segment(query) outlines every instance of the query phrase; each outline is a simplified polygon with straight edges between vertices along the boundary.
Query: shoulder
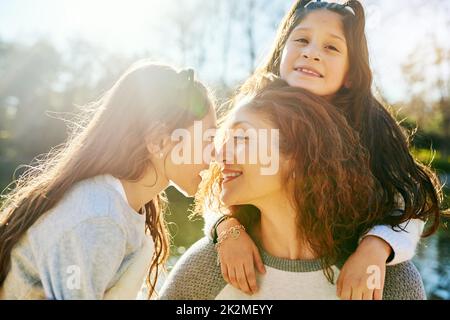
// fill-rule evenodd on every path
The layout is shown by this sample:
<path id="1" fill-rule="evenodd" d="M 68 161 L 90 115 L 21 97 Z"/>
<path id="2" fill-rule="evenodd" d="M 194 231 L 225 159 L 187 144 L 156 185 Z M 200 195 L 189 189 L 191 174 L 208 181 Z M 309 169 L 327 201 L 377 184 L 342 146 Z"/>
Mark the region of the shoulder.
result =
<path id="1" fill-rule="evenodd" d="M 410 260 L 396 265 L 386 267 L 386 271 L 385 286 L 383 294 L 383 299 L 388 300 L 422 300 L 426 299 L 425 291 L 421 275 L 415 265 Z"/>
<path id="2" fill-rule="evenodd" d="M 227 285 L 223 279 L 220 268 L 217 264 L 217 254 L 213 245 L 208 238 L 204 237 L 191 246 L 180 258 L 169 275 L 160 293 L 160 298 L 164 300 L 201 300 L 214 299 L 222 289 Z"/>
<path id="3" fill-rule="evenodd" d="M 126 221 L 120 210 L 114 208 L 122 205 L 121 195 L 112 188 L 105 182 L 99 176 L 81 181 L 75 184 L 52 209 L 47 212 L 29 229 L 27 233 L 34 242 L 40 244 L 53 242 L 55 239 L 59 239 L 65 234 L 79 229 L 88 230 L 90 228 L 112 229 L 126 232 Z"/>
<path id="4" fill-rule="evenodd" d="M 104 176 L 99 176 L 91 178 L 76 183 L 66 194 L 58 205 L 66 207 L 75 205 L 79 208 L 85 211 L 86 218 L 105 217 L 110 216 L 113 211 L 111 209 L 116 202 L 116 201 L 121 200 L 121 195 L 109 184 Z"/>

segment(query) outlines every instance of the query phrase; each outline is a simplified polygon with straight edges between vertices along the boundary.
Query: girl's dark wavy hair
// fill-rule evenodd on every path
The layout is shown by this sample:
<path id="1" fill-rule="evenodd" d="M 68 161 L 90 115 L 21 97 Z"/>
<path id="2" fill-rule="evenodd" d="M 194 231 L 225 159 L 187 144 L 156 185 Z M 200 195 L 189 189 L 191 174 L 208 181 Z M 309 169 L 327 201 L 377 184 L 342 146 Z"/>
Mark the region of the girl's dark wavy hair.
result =
<path id="1" fill-rule="evenodd" d="M 443 197 L 439 180 L 430 168 L 415 160 L 409 150 L 410 139 L 387 109 L 376 99 L 371 90 L 373 76 L 369 64 L 369 58 L 367 42 L 365 34 L 365 20 L 364 9 L 359 1 L 352 0 L 342 5 L 324 2 L 314 2 L 302 0 L 295 2 L 284 18 L 279 28 L 274 45 L 267 59 L 239 89 L 233 103 L 244 96 L 251 95 L 262 89 L 264 76 L 271 73 L 279 76 L 280 64 L 283 50 L 291 32 L 310 12 L 317 10 L 328 10 L 341 14 L 347 44 L 350 64 L 348 78 L 351 84 L 351 88 L 341 88 L 332 99 L 332 103 L 342 111 L 350 124 L 359 134 L 363 145 L 369 151 L 370 161 L 370 168 L 375 178 L 382 205 L 386 214 L 382 222 L 394 227 L 412 218 L 431 220 L 430 225 L 423 235 L 425 237 L 434 233 L 439 226 L 440 206 Z M 404 204 L 403 214 L 391 214 L 400 208 L 397 200 L 399 195 L 403 196 Z"/>

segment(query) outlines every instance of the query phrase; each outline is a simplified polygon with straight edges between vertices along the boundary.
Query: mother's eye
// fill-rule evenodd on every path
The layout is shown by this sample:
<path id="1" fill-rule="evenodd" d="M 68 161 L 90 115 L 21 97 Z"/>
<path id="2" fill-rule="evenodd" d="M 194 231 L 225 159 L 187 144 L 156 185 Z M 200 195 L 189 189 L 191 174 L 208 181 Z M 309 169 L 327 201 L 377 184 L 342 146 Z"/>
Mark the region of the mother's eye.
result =
<path id="1" fill-rule="evenodd" d="M 234 140 L 237 142 L 245 142 L 249 140 L 249 137 L 247 136 L 234 136 Z"/>
<path id="2" fill-rule="evenodd" d="M 325 47 L 331 50 L 339 52 L 339 50 L 335 47 L 331 45 L 327 45 L 329 46 Z"/>

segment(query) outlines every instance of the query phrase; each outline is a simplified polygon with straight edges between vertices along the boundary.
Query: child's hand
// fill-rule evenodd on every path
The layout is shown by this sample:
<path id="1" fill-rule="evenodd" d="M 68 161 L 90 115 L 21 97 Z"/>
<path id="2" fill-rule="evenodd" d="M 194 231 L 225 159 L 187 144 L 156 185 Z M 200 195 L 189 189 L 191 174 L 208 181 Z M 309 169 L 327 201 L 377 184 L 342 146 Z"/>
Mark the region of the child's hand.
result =
<path id="1" fill-rule="evenodd" d="M 256 280 L 255 267 L 255 263 L 257 269 L 261 274 L 266 272 L 257 247 L 249 235 L 244 231 L 242 231 L 237 239 L 233 239 L 229 238 L 222 242 L 218 248 L 221 270 L 223 276 L 225 280 L 236 288 L 250 295 L 256 293 L 258 289 Z M 231 218 L 219 224 L 217 231 L 217 235 L 233 226 L 240 224 L 238 220 L 234 218 Z"/>
<path id="2" fill-rule="evenodd" d="M 348 300 L 381 300 L 384 286 L 386 267 L 386 262 L 392 250 L 389 244 L 382 239 L 374 236 L 367 236 L 362 240 L 357 249 L 349 258 L 344 265 L 339 275 L 337 282 L 337 294 L 341 299 Z M 375 279 L 375 283 L 379 285 L 375 288 L 371 288 L 373 283 L 371 280 L 368 284 L 368 277 L 377 277 L 379 274 L 379 279 Z"/>

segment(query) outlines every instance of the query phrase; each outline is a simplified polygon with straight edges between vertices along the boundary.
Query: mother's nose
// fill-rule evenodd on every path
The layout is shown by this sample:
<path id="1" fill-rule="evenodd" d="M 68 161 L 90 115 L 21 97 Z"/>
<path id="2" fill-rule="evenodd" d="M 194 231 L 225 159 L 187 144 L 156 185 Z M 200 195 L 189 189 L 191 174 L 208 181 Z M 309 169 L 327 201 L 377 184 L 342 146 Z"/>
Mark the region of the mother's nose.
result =
<path id="1" fill-rule="evenodd" d="M 234 158 L 234 150 L 228 143 L 224 142 L 215 148 L 215 160 L 219 163 L 232 163 Z"/>

